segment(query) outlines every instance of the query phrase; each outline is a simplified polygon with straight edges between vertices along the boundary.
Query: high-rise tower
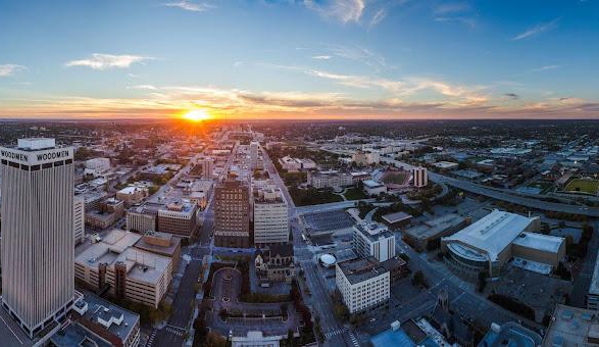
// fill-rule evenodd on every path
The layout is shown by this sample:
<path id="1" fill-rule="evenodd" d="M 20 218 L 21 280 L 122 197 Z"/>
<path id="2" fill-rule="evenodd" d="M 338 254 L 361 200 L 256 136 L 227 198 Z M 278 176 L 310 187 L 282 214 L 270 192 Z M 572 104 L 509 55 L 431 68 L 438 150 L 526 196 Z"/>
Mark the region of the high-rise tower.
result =
<path id="1" fill-rule="evenodd" d="M 1 252 L 3 284 L 2 293 L 2 305 L 17 321 L 21 327 L 31 338 L 46 327 L 53 320 L 62 316 L 70 309 L 74 294 L 74 252 L 73 153 L 73 149 L 56 147 L 54 139 L 19 139 L 17 148 L 0 148 L 2 184 L 1 228 L 2 238 Z"/>

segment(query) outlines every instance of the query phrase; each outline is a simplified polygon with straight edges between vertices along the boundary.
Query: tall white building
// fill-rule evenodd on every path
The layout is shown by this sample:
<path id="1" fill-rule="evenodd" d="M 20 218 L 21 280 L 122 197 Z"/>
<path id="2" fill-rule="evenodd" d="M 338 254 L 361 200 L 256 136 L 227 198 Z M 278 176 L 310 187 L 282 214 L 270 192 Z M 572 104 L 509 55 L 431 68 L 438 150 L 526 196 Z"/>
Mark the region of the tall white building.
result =
<path id="1" fill-rule="evenodd" d="M 74 215 L 73 213 L 74 220 L 74 237 L 76 245 L 84 242 L 85 232 L 85 199 L 81 196 L 74 196 Z"/>
<path id="2" fill-rule="evenodd" d="M 427 169 L 423 167 L 416 167 L 412 169 L 413 179 L 413 185 L 418 188 L 421 188 L 427 186 L 428 182 L 428 178 Z"/>
<path id="3" fill-rule="evenodd" d="M 1 253 L 3 269 L 2 305 L 16 320 L 22 329 L 32 338 L 54 320 L 65 315 L 72 305 L 74 294 L 74 240 L 73 233 L 74 191 L 73 149 L 56 147 L 54 139 L 43 139 L 19 139 L 17 148 L 0 148 L 2 186 L 2 245 Z"/>
<path id="4" fill-rule="evenodd" d="M 254 243 L 258 245 L 279 244 L 289 242 L 289 226 L 288 205 L 280 189 L 273 186 L 268 186 L 258 190 L 254 194 Z"/>
<path id="5" fill-rule="evenodd" d="M 370 310 L 386 306 L 390 297 L 390 272 L 383 266 L 371 257 L 361 259 L 351 260 L 336 264 L 336 285 L 342 296 L 343 302 L 346 306 L 350 314 L 357 315 Z"/>
<path id="6" fill-rule="evenodd" d="M 358 255 L 364 258 L 370 257 L 374 257 L 377 261 L 382 262 L 394 257 L 395 255 L 395 235 L 389 231 L 387 227 L 376 223 L 363 223 L 354 226 L 353 245 Z"/>
<path id="7" fill-rule="evenodd" d="M 259 143 L 254 141 L 253 140 L 250 144 L 249 150 L 250 154 L 250 169 L 256 169 L 258 166 L 258 159 Z"/>

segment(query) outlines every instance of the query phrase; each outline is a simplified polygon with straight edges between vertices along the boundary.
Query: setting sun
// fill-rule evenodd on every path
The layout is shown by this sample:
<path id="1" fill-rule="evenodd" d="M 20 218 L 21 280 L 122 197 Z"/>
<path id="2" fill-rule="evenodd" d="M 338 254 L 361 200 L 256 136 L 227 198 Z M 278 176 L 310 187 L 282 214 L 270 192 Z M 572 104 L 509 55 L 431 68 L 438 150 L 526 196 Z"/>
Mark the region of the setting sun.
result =
<path id="1" fill-rule="evenodd" d="M 203 109 L 195 109 L 197 110 L 193 110 L 189 111 L 183 115 L 183 118 L 189 120 L 196 122 L 201 121 L 207 120 L 211 118 L 210 114 L 205 110 Z"/>

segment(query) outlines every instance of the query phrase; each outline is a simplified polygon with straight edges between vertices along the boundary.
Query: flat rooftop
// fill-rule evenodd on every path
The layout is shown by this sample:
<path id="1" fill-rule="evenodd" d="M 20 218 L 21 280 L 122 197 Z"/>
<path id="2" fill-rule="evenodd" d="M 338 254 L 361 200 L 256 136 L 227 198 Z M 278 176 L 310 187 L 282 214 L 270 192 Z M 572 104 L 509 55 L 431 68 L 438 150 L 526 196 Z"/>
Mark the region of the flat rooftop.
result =
<path id="1" fill-rule="evenodd" d="M 406 230 L 405 229 L 405 233 L 412 237 L 416 239 L 424 239 L 433 238 L 438 235 L 465 222 L 466 218 L 458 214 L 451 213 L 438 218 L 435 218 L 427 221 L 420 225 L 415 226 Z"/>
<path id="2" fill-rule="evenodd" d="M 411 217 L 413 216 L 404 212 L 397 212 L 395 213 L 387 214 L 383 216 L 382 217 L 383 220 L 390 224 L 396 223 L 399 222 L 413 218 Z"/>
<path id="3" fill-rule="evenodd" d="M 496 260 L 499 254 L 507 247 L 524 231 L 529 227 L 533 219 L 509 212 L 496 210 L 451 236 L 442 239 L 448 243 L 459 242 L 467 246 L 486 253 L 491 261 Z"/>
<path id="4" fill-rule="evenodd" d="M 354 226 L 355 230 L 361 234 L 370 241 L 373 242 L 383 239 L 391 238 L 393 235 L 388 229 L 388 228 L 383 225 L 373 222 L 371 223 L 366 223 L 358 224 Z"/>
<path id="5" fill-rule="evenodd" d="M 121 238 L 116 241 L 109 237 L 114 233 L 109 234 L 106 239 L 98 243 L 92 245 L 80 254 L 76 256 L 75 263 L 98 271 L 99 263 L 107 263 L 109 268 L 114 268 L 115 263 L 122 262 L 126 265 L 128 278 L 142 282 L 156 284 L 165 271 L 169 271 L 172 261 L 170 258 L 136 248 L 132 247 L 142 236 L 130 232 L 126 232 L 128 235 Z"/>
<path id="6" fill-rule="evenodd" d="M 542 339 L 538 334 L 525 328 L 514 322 L 511 322 L 504 324 L 497 330 L 497 326 L 494 331 L 493 326 L 486 334 L 481 345 L 491 347 L 503 347 L 507 346 L 522 347 L 536 347 L 541 343 Z"/>
<path id="7" fill-rule="evenodd" d="M 558 304 L 555 309 L 553 314 L 553 318 L 546 332 L 542 345 L 543 347 L 566 346 L 592 346 L 586 342 L 588 337 L 599 338 L 599 323 L 596 311 L 579 308 Z"/>
<path id="8" fill-rule="evenodd" d="M 547 252 L 557 253 L 565 240 L 563 238 L 559 237 L 529 232 L 524 232 L 514 240 L 513 244 L 518 245 L 524 247 L 531 248 Z"/>
<path id="9" fill-rule="evenodd" d="M 368 258 L 362 258 L 353 260 L 349 260 L 341 263 L 337 263 L 337 265 L 351 284 L 356 284 L 389 272 L 386 268 L 376 261 L 372 256 Z"/>

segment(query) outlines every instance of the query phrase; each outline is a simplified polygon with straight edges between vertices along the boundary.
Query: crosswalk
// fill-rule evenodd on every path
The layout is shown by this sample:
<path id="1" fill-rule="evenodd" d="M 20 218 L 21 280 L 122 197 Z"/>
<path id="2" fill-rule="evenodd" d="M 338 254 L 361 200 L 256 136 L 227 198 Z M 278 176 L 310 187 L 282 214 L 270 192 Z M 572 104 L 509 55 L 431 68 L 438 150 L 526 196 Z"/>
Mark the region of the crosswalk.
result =
<path id="1" fill-rule="evenodd" d="M 145 345 L 145 347 L 152 347 L 156 334 L 158 330 L 156 329 L 154 329 L 150 335 Z"/>
<path id="2" fill-rule="evenodd" d="M 175 328 L 170 326 L 168 326 L 164 329 L 170 333 L 171 333 L 178 336 L 183 336 L 184 332 L 182 329 Z"/>
<path id="3" fill-rule="evenodd" d="M 348 334 L 349 337 L 354 347 L 360 347 L 359 341 L 358 340 L 354 333 L 349 328 L 345 327 L 342 329 L 338 329 L 331 331 L 326 332 L 324 335 L 327 339 L 336 336 Z"/>
<path id="4" fill-rule="evenodd" d="M 355 347 L 360 347 L 360 345 L 357 339 L 352 331 L 349 331 L 349 335 L 352 342 Z"/>

